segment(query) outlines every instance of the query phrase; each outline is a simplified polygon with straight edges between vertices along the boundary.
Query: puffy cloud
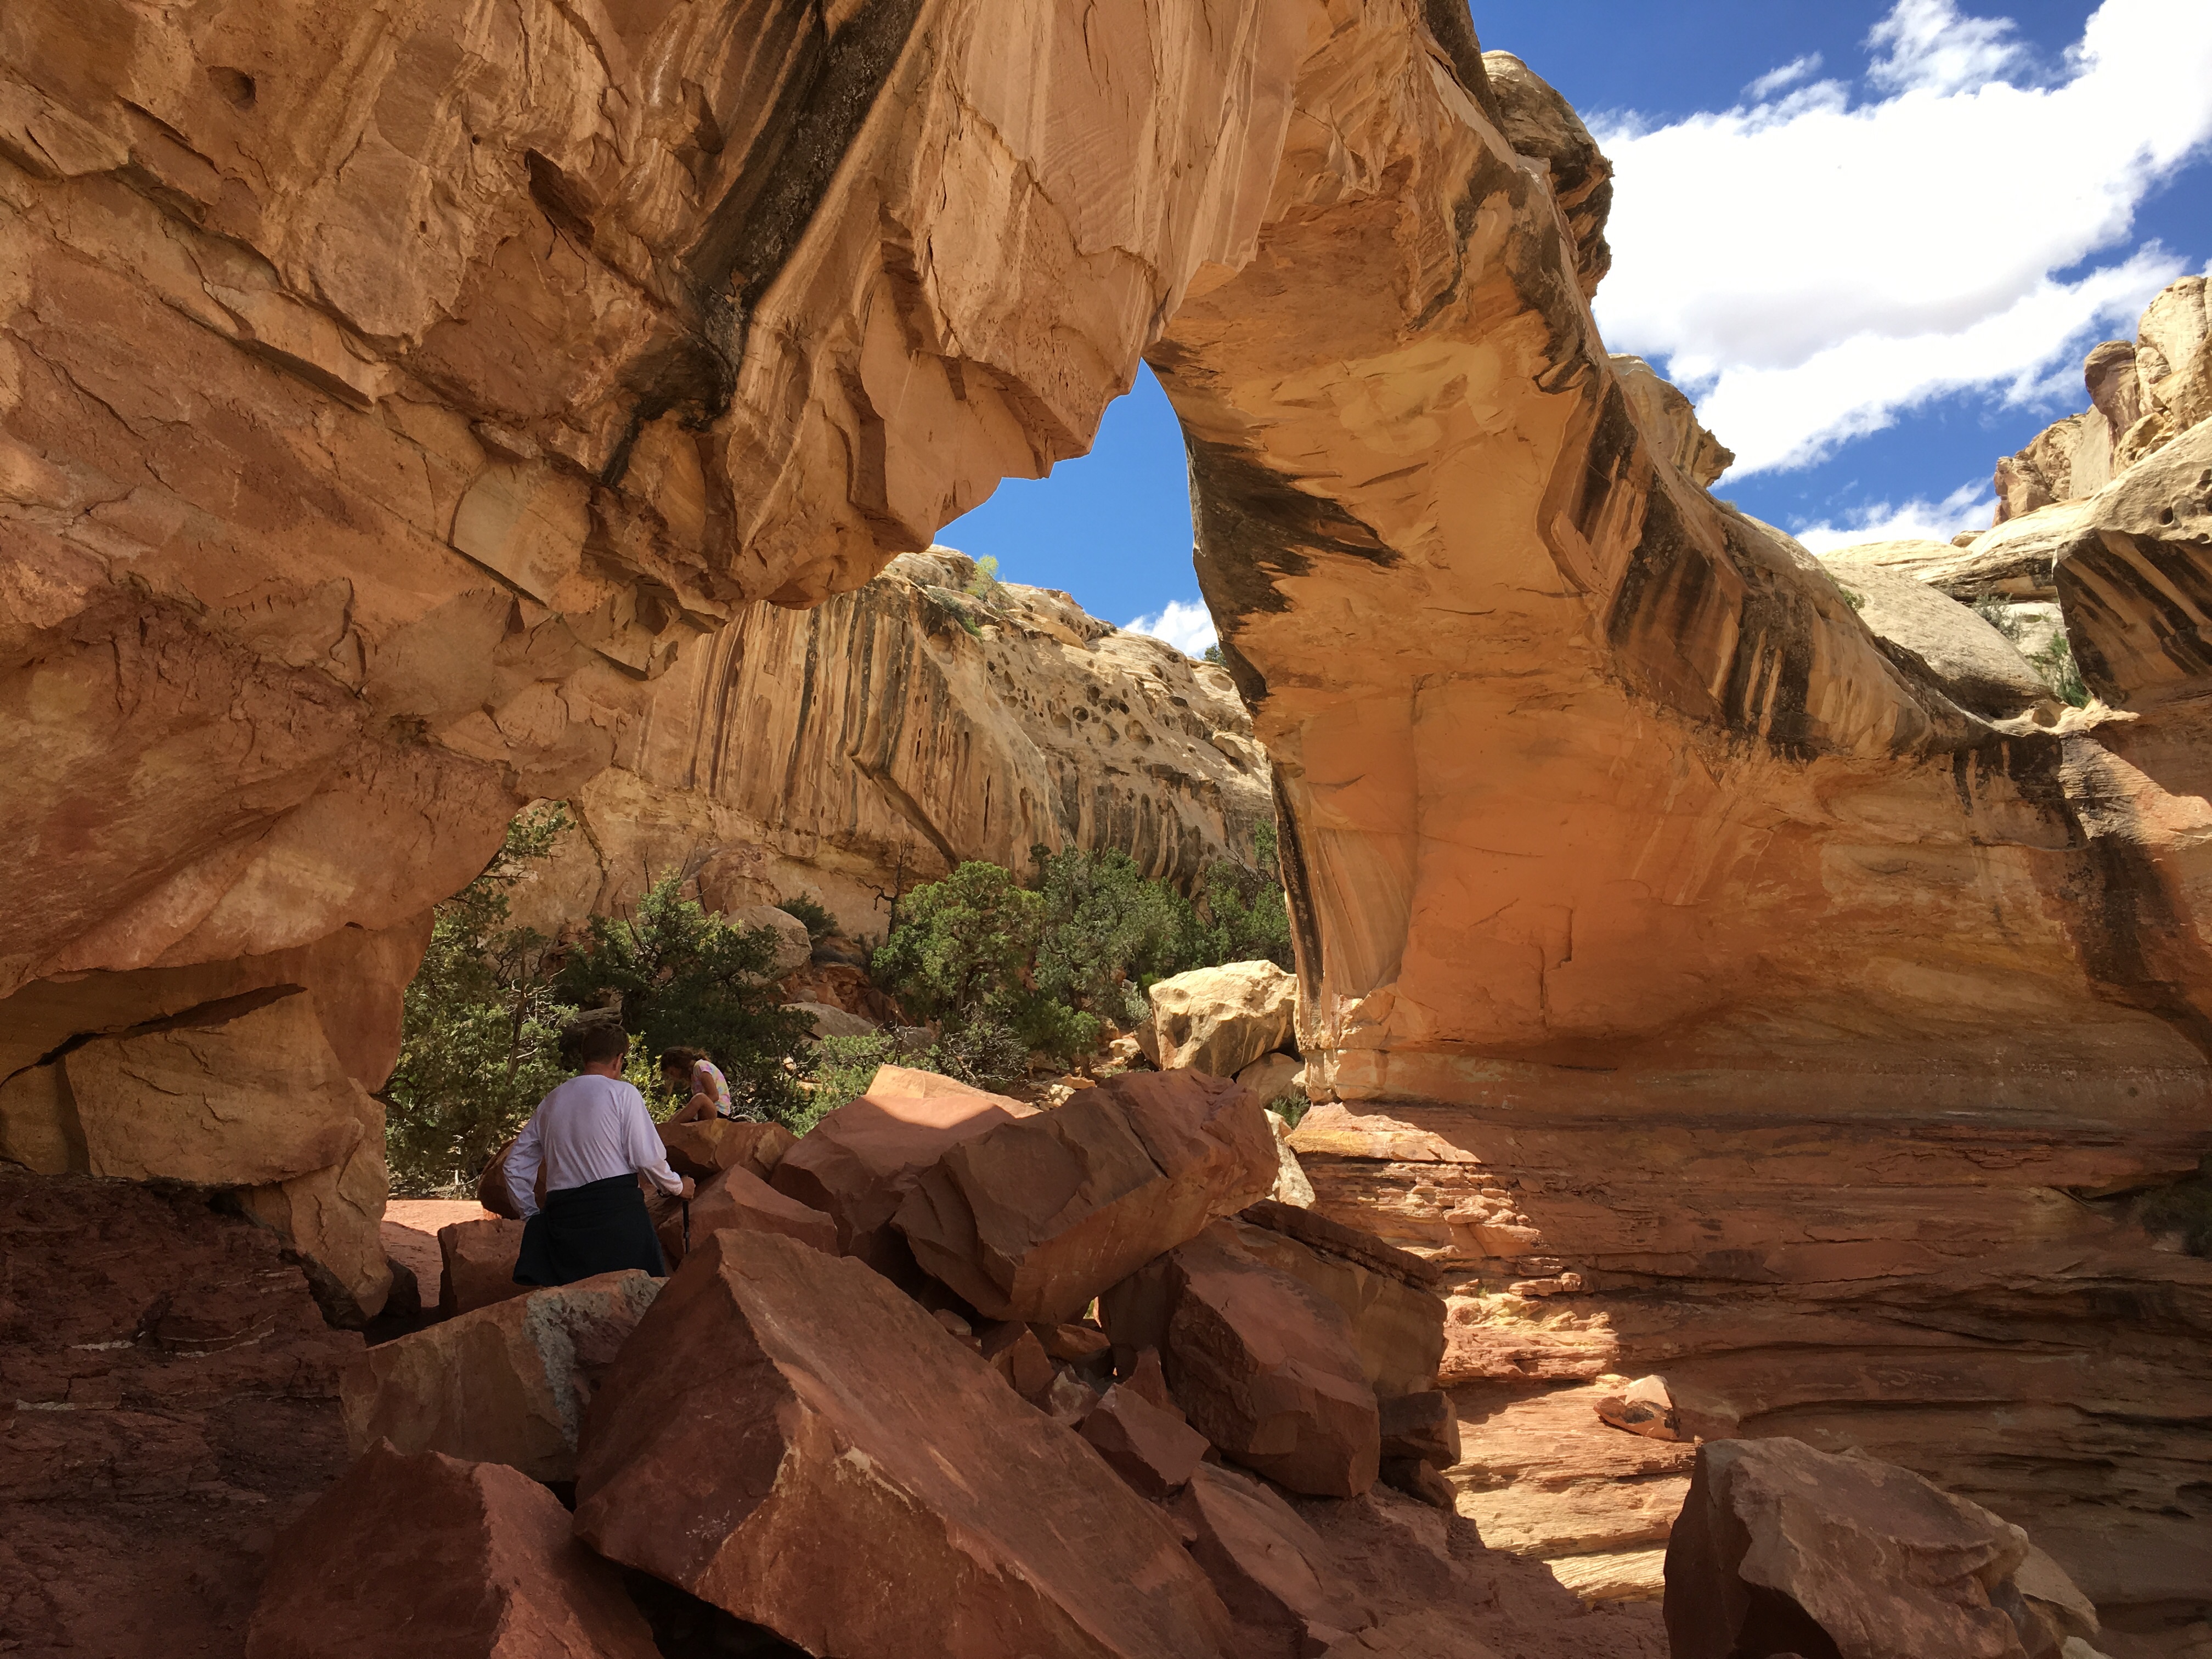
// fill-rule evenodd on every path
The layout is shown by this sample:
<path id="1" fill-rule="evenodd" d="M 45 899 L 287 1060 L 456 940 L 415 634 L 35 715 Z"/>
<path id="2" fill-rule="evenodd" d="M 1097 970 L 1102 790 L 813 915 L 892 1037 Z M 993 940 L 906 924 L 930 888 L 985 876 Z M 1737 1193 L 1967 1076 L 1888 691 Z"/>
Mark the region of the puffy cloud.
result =
<path id="1" fill-rule="evenodd" d="M 1996 81 L 2024 65 L 2027 55 L 2023 46 L 2008 38 L 2016 31 L 2012 20 L 1970 18 L 1961 15 L 1951 0 L 1902 0 L 1871 30 L 1867 44 L 1883 52 L 1869 66 L 1868 79 L 1875 85 L 1899 92 L 1917 88 L 1948 93 Z"/>
<path id="2" fill-rule="evenodd" d="M 2155 244 L 2127 250 L 2082 273 L 2082 262 L 2126 240 L 2138 204 L 2212 138 L 2212 8 L 2194 0 L 2106 0 L 2045 84 L 2014 84 L 2030 65 L 2005 20 L 1963 17 L 1949 0 L 1900 0 L 1870 35 L 1869 82 L 1887 95 L 1857 104 L 1840 81 L 1814 81 L 1781 98 L 1646 130 L 1628 116 L 1597 124 L 1620 181 L 1609 233 L 1616 259 L 1597 309 L 1611 347 L 1656 358 L 1698 400 L 1702 419 L 1740 456 L 1735 477 L 1811 463 L 1925 399 L 1968 388 L 2018 399 L 2045 392 L 2098 333 L 2123 328 L 2184 264 Z"/>
<path id="3" fill-rule="evenodd" d="M 1170 601 L 1158 613 L 1138 617 L 1127 624 L 1126 631 L 1147 635 L 1161 639 L 1191 657 L 1198 657 L 1218 639 L 1212 616 L 1201 601 Z"/>
<path id="4" fill-rule="evenodd" d="M 1824 64 L 1823 54 L 1816 52 L 1801 57 L 1757 78 L 1744 88 L 1745 95 L 1755 101 L 1763 101 L 1790 87 L 1816 74 Z"/>
<path id="5" fill-rule="evenodd" d="M 1798 526 L 1791 533 L 1814 553 L 1868 543 L 1912 539 L 1948 541 L 1964 530 L 1986 528 L 1994 515 L 1995 499 L 1989 484 L 1970 481 L 1936 503 L 1919 498 L 1899 505 L 1885 501 L 1844 514 L 1844 523 L 1825 521 Z"/>

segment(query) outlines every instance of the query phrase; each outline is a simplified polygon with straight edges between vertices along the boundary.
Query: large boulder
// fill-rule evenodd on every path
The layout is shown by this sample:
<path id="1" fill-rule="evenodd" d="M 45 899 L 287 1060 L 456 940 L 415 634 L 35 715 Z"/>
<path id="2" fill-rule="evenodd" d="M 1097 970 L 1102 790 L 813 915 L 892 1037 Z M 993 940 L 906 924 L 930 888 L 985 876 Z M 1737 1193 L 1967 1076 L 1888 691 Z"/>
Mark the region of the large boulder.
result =
<path id="1" fill-rule="evenodd" d="M 723 912 L 725 921 L 749 931 L 766 931 L 775 937 L 775 954 L 763 978 L 778 981 L 810 963 L 812 942 L 804 922 L 787 912 L 769 904 L 754 904 Z"/>
<path id="2" fill-rule="evenodd" d="M 724 1230 L 777 1232 L 827 1253 L 837 1254 L 836 1225 L 828 1215 L 775 1190 L 746 1168 L 733 1165 L 698 1188 L 690 1206 L 690 1248 L 694 1249 L 712 1234 Z M 663 1206 L 667 1212 L 657 1230 L 671 1269 L 680 1264 L 687 1251 L 682 1209 L 672 1201 Z"/>
<path id="3" fill-rule="evenodd" d="M 701 1121 L 658 1126 L 658 1132 L 673 1170 L 703 1182 L 727 1169 L 743 1166 L 763 1182 L 770 1178 L 780 1159 L 797 1141 L 790 1131 L 779 1124 L 735 1121 L 716 1117 Z"/>
<path id="4" fill-rule="evenodd" d="M 2038 1558 L 2033 1606 L 2016 1579 L 2033 1547 L 2022 1529 L 1908 1471 L 1864 1456 L 1836 1456 L 1787 1439 L 1711 1441 L 1698 1449 L 1687 1497 L 1667 1544 L 1664 1610 L 1672 1659 L 1759 1659 L 1788 1653 L 1851 1659 L 2049 1659 L 2079 1627 L 2057 1628 L 2057 1620 L 2087 1606 L 2047 1558 Z"/>
<path id="5" fill-rule="evenodd" d="M 2136 465 L 2093 499 L 2056 563 L 2056 580 L 2075 657 L 2086 685 L 2110 703 L 2139 711 L 2201 699 L 2212 684 L 2212 494 L 2203 482 L 2212 471 L 2212 421 L 2187 432 Z"/>
<path id="6" fill-rule="evenodd" d="M 782 1156 L 773 1174 L 775 1189 L 829 1215 L 836 1224 L 840 1249 L 893 1274 L 909 1272 L 911 1260 L 903 1239 L 890 1224 L 913 1182 L 955 1146 L 1032 1114 L 1034 1109 L 1007 1097 L 988 1093 L 935 1073 L 886 1065 L 879 1067 L 866 1092 L 824 1117 Z"/>
<path id="7" fill-rule="evenodd" d="M 1019 1399 L 985 1360 L 877 1273 L 774 1234 L 720 1234 L 698 1249 L 637 1329 L 593 1403 L 585 1429 L 574 1516 L 578 1534 L 605 1557 L 649 1572 L 814 1653 L 927 1659 L 953 1654 L 1042 1659 L 1137 1659 L 1220 1654 L 1227 1634 L 1223 1610 L 1161 1513 L 1132 1492 L 1077 1437 Z"/>
<path id="8" fill-rule="evenodd" d="M 1191 1069 L 1228 1078 L 1292 1041 L 1297 1008 L 1297 979 L 1271 962 L 1255 961 L 1194 970 L 1158 981 L 1151 989 L 1150 1056 L 1162 1070 Z"/>
<path id="9" fill-rule="evenodd" d="M 474 1462 L 507 1464 L 542 1482 L 572 1480 L 582 1414 L 599 1381 L 660 1289 L 660 1281 L 630 1269 L 529 1293 L 465 1314 L 366 1350 L 343 1376 L 341 1393 L 349 1444 L 357 1456 L 383 1440 L 405 1452 L 434 1451 Z"/>
<path id="10" fill-rule="evenodd" d="M 1434 1389 L 1445 1348 L 1446 1302 L 1428 1287 L 1432 1272 L 1423 1261 L 1371 1235 L 1312 1211 L 1274 1200 L 1255 1205 L 1231 1224 L 1239 1243 L 1252 1256 L 1285 1273 L 1326 1297 L 1344 1314 L 1364 1374 L 1380 1396 L 1419 1394 Z"/>
<path id="11" fill-rule="evenodd" d="M 1347 1498 L 1368 1491 L 1378 1472 L 1381 1437 L 1379 1407 L 1342 1311 L 1326 1297 L 1247 1252 L 1229 1224 L 1216 1222 L 1197 1238 L 1156 1260 L 1099 1298 L 1102 1315 L 1116 1346 L 1159 1350 L 1168 1384 L 1192 1425 L 1225 1455 L 1296 1492 Z"/>
<path id="12" fill-rule="evenodd" d="M 894 1219 L 921 1267 L 991 1318 L 1056 1322 L 1073 1319 L 1094 1297 L 1158 1255 L 1196 1235 L 1211 1219 L 1243 1208 L 1272 1191 L 1279 1173 L 1275 1142 L 1257 1097 L 1240 1085 L 1197 1073 L 1121 1074 L 1079 1093 L 1054 1111 L 1007 1123 L 953 1147 L 917 1178 Z"/>
<path id="13" fill-rule="evenodd" d="M 1201 1465 L 1193 1474 L 1174 1508 L 1194 1534 L 1191 1552 L 1222 1597 L 1237 1626 L 1239 1659 L 1304 1659 L 1323 1652 L 1364 1622 L 1329 1565 L 1329 1552 L 1323 1541 L 1279 1495 L 1249 1477 L 1215 1466 Z"/>
<path id="14" fill-rule="evenodd" d="M 876 1022 L 833 1004 L 807 1000 L 782 1004 L 783 1012 L 798 1015 L 807 1021 L 810 1036 L 818 1040 L 838 1037 L 868 1036 L 878 1030 Z"/>
<path id="15" fill-rule="evenodd" d="M 566 1510 L 551 1492 L 517 1471 L 495 1463 L 471 1463 L 433 1452 L 408 1455 L 374 1444 L 284 1535 L 252 1618 L 246 1644 L 246 1659 L 658 1659 L 651 1630 L 626 1595 L 617 1573 L 574 1539 Z"/>
<path id="16" fill-rule="evenodd" d="M 520 1220 L 495 1217 L 460 1222 L 439 1229 L 437 1241 L 441 1260 L 441 1284 L 437 1305 L 441 1316 L 450 1317 L 525 1294 L 531 1287 L 516 1283 L 514 1274 L 526 1224 Z"/>

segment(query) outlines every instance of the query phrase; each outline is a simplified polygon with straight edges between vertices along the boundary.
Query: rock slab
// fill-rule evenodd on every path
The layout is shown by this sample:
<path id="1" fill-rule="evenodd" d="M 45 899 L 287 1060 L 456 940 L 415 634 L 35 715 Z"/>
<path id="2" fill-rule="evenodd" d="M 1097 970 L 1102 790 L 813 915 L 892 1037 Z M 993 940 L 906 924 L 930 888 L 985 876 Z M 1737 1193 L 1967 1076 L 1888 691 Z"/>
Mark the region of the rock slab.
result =
<path id="1" fill-rule="evenodd" d="M 774 1189 L 743 1165 L 729 1167 L 697 1188 L 690 1205 L 690 1248 L 696 1249 L 708 1236 L 722 1230 L 778 1232 L 830 1254 L 837 1253 L 836 1224 L 827 1215 Z M 659 1235 L 672 1269 L 680 1263 L 686 1252 L 682 1209 L 672 1200 L 664 1206 L 668 1212 L 659 1226 Z"/>
<path id="2" fill-rule="evenodd" d="M 1380 1413 L 1342 1312 L 1324 1296 L 1245 1251 L 1227 1224 L 1216 1223 L 1196 1239 L 1158 1259 L 1101 1297 L 1101 1313 L 1117 1346 L 1159 1349 L 1168 1384 L 1193 1425 L 1226 1455 L 1295 1491 L 1318 1496 L 1350 1497 L 1365 1492 L 1376 1480 L 1380 1459 Z"/>
<path id="3" fill-rule="evenodd" d="M 1130 1491 L 1084 1444 L 1017 1397 L 987 1363 L 877 1273 L 778 1236 L 719 1234 L 696 1251 L 640 1326 L 592 1404 L 584 1434 L 575 1521 L 578 1534 L 608 1559 L 638 1567 L 816 1653 L 868 1654 L 872 1659 L 934 1659 L 950 1654 L 1082 1659 L 1219 1654 L 1228 1636 L 1224 1610 L 1161 1514 Z M 866 1560 L 866 1571 L 823 1572 L 831 1559 Z"/>
<path id="4" fill-rule="evenodd" d="M 625 1595 L 616 1572 L 572 1538 L 568 1514 L 552 1493 L 512 1468 L 427 1453 L 408 1455 L 382 1444 L 372 1448 L 311 1510 L 283 1541 L 249 1626 L 246 1659 L 658 1659 L 650 1629 Z"/>
<path id="5" fill-rule="evenodd" d="M 516 1283 L 513 1276 L 526 1224 L 520 1220 L 494 1218 L 459 1223 L 440 1229 L 437 1237 L 442 1271 L 439 1310 L 447 1318 L 526 1293 L 531 1287 Z"/>
<path id="6" fill-rule="evenodd" d="M 508 1465 L 538 1482 L 573 1480 L 581 1419 L 598 1382 L 660 1289 L 660 1281 L 631 1269 L 535 1291 L 484 1307 L 367 1350 L 343 1378 L 341 1392 L 349 1447 L 359 1456 L 383 1441 L 404 1453 L 434 1451 L 468 1461 Z"/>
<path id="7" fill-rule="evenodd" d="M 901 1273 L 910 1261 L 903 1240 L 890 1224 L 915 1179 L 955 1146 L 1032 1114 L 1034 1109 L 937 1074 L 885 1065 L 879 1067 L 866 1094 L 826 1115 L 785 1153 L 775 1167 L 772 1183 L 776 1190 L 829 1215 L 836 1224 L 840 1250 L 884 1272 Z"/>
<path id="8" fill-rule="evenodd" d="M 1059 1109 L 1003 1125 L 953 1147 L 918 1178 L 894 1218 L 921 1267 L 991 1318 L 1054 1322 L 1072 1319 L 1095 1297 L 1153 1258 L 1195 1236 L 1213 1218 L 1238 1211 L 1272 1191 L 1279 1169 L 1273 1139 L 1256 1096 L 1239 1085 L 1200 1073 L 1124 1073 L 1077 1095 Z"/>
<path id="9" fill-rule="evenodd" d="M 2029 1609 L 2014 1578 L 2032 1549 L 2022 1529 L 1905 1470 L 1865 1457 L 1830 1455 L 1792 1439 L 1715 1441 L 1699 1448 L 1687 1497 L 1668 1545 L 1664 1610 L 1673 1659 L 1756 1659 L 1786 1653 L 1838 1656 L 1838 1659 L 2023 1659 L 2051 1652 L 2059 1644 Z"/>

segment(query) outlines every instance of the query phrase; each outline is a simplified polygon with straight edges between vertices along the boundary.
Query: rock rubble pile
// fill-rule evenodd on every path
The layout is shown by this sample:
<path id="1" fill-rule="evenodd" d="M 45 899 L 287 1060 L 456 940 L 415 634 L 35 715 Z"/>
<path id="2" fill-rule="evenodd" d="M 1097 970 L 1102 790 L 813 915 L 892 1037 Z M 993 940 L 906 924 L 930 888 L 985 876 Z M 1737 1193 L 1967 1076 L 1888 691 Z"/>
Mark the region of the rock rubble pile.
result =
<path id="1" fill-rule="evenodd" d="M 1119 1075 L 1044 1113 L 937 1076 L 884 1066 L 868 1091 L 794 1141 L 716 1125 L 685 1139 L 696 1166 L 722 1165 L 691 1206 L 691 1247 L 665 1285 L 634 1271 L 500 1299 L 368 1350 L 345 1376 L 343 1409 L 356 1466 L 306 1524 L 319 1561 L 281 1564 L 256 1614 L 252 1654 L 292 1655 L 327 1616 L 394 1632 L 410 1628 L 388 1583 L 421 1577 L 424 1605 L 472 1607 L 453 1652 L 532 1653 L 475 1632 L 501 1599 L 541 1601 L 533 1617 L 585 1630 L 609 1653 L 631 1652 L 637 1628 L 607 1612 L 614 1563 L 812 1654 L 878 1656 L 1410 1654 L 1346 1586 L 1298 1500 L 1407 1504 L 1376 1477 L 1437 1503 L 1442 1469 L 1458 1458 L 1457 1419 L 1435 1382 L 1445 1313 L 1417 1261 L 1356 1230 L 1271 1200 L 1279 1153 L 1256 1096 L 1235 1082 L 1191 1071 Z M 449 1546 L 437 1557 L 347 1530 L 380 1527 L 410 1503 L 438 1505 Z M 448 1261 L 465 1261 L 461 1239 L 513 1223 L 476 1221 L 447 1230 Z M 574 1545 L 536 1480 L 573 1498 Z"/>

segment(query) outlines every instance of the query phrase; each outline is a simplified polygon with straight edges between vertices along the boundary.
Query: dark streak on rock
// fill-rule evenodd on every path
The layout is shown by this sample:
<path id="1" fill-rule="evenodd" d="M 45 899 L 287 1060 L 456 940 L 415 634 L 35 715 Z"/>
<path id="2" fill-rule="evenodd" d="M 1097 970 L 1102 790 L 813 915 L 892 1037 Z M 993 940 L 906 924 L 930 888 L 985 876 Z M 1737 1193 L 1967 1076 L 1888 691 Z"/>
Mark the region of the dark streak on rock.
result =
<path id="1" fill-rule="evenodd" d="M 690 332 L 633 364 L 626 377 L 638 393 L 623 432 L 601 475 L 602 483 L 619 485 L 638 434 L 671 410 L 683 409 L 687 429 L 706 428 L 727 411 L 734 390 L 747 320 L 796 247 L 914 32 L 922 0 L 870 0 L 831 38 L 824 38 L 818 15 L 810 18 L 809 37 L 796 46 L 802 61 L 732 186 L 714 207 L 684 263 L 683 276 L 693 313 Z"/>

